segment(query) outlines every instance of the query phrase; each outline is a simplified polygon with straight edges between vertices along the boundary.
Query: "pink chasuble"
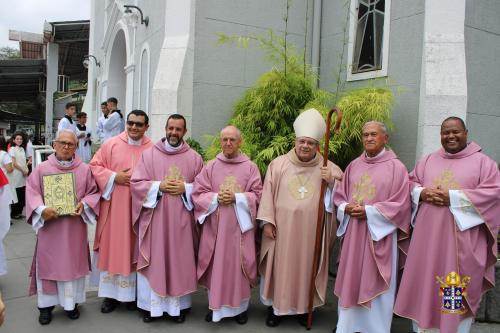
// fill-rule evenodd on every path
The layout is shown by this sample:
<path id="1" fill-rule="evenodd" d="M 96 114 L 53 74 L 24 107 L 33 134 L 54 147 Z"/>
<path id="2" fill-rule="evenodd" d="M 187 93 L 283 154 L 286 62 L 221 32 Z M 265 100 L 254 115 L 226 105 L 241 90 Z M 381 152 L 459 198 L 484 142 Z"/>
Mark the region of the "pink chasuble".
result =
<path id="1" fill-rule="evenodd" d="M 136 237 L 132 229 L 131 212 L 131 195 L 129 186 L 115 184 L 109 201 L 101 198 L 101 212 L 98 219 L 94 243 L 94 249 L 99 255 L 98 266 L 99 271 L 106 271 L 112 274 L 128 275 L 136 270 L 133 261 L 133 257 Z M 117 172 L 129 168 L 132 173 L 141 156 L 142 152 L 152 146 L 151 140 L 144 135 L 141 145 L 133 145 L 128 143 L 128 137 L 126 131 L 106 141 L 96 153 L 89 164 L 100 191 L 103 192 L 113 172 Z"/>
<path id="2" fill-rule="evenodd" d="M 41 281 L 44 294 L 57 294 L 56 281 L 72 281 L 86 276 L 90 271 L 90 261 L 87 232 L 87 226 L 81 216 L 63 216 L 53 220 L 46 221 L 38 233 L 34 256 L 30 274 L 31 278 L 30 294 L 36 294 L 36 275 Z M 27 222 L 31 225 L 34 212 L 39 206 L 44 205 L 42 176 L 70 172 L 74 175 L 76 189 L 76 201 L 86 203 L 97 215 L 99 211 L 99 201 L 100 193 L 89 168 L 76 154 L 72 163 L 67 166 L 60 165 L 53 153 L 47 160 L 34 169 L 28 179 L 26 189 L 26 208 Z M 36 263 L 38 263 L 38 272 L 36 272 Z"/>
<path id="3" fill-rule="evenodd" d="M 147 278 L 153 291 L 161 296 L 178 297 L 194 292 L 197 288 L 196 265 L 196 227 L 193 212 L 186 209 L 180 196 L 173 196 L 165 193 L 160 197 L 155 208 L 146 208 L 142 206 L 154 181 L 163 181 L 165 178 L 182 180 L 186 183 L 193 183 L 196 176 L 203 168 L 203 161 L 200 155 L 186 143 L 177 151 L 173 152 L 165 150 L 164 139 L 157 142 L 154 147 L 148 149 L 144 152 L 135 169 L 131 182 L 132 204 L 132 220 L 135 232 L 138 236 L 138 256 L 136 256 L 137 270 Z"/>
<path id="4" fill-rule="evenodd" d="M 500 176 L 497 163 L 481 152 L 481 148 L 472 141 L 465 149 L 455 154 L 449 154 L 441 149 L 425 157 L 418 162 L 410 178 L 414 186 L 430 187 L 462 191 L 485 223 L 460 232 L 449 207 L 437 206 L 422 202 L 419 205 L 404 273 L 401 282 L 395 306 L 395 312 L 401 316 L 415 320 L 420 328 L 439 329 L 441 333 L 456 333 L 458 326 L 462 320 L 475 316 L 482 294 L 494 286 L 494 267 L 497 255 L 497 245 L 496 238 L 499 228 L 500 204 Z M 452 271 L 471 278 L 464 303 L 467 309 L 466 314 L 445 314 L 441 312 L 442 296 L 440 296 L 440 287 L 435 276 L 444 277 Z"/>
<path id="5" fill-rule="evenodd" d="M 404 252 L 402 247 L 409 236 L 411 205 L 410 206 L 408 173 L 406 168 L 392 151 L 386 150 L 382 155 L 369 159 L 363 154 L 349 164 L 345 172 L 344 177 L 334 196 L 334 203 L 337 207 L 343 203 L 358 203 L 375 207 L 386 220 L 394 225 L 397 229 L 400 263 L 404 261 Z M 350 217 L 346 232 L 342 238 L 339 267 L 336 280 L 334 293 L 339 297 L 339 306 L 346 308 L 357 306 L 370 307 L 371 300 L 385 292 L 389 289 L 391 276 L 399 272 L 392 272 L 392 253 L 393 234 L 388 235 L 378 241 L 373 241 L 366 220 L 360 220 Z"/>
<path id="6" fill-rule="evenodd" d="M 276 238 L 272 239 L 263 235 L 260 255 L 259 270 L 262 276 L 261 284 L 261 298 L 268 304 L 272 304 L 274 310 L 278 315 L 300 314 L 307 313 L 308 307 L 309 292 L 318 216 L 318 205 L 320 198 L 321 176 L 320 169 L 323 163 L 323 157 L 318 153 L 310 162 L 303 162 L 298 159 L 294 149 L 289 152 L 273 160 L 268 167 L 264 183 L 262 198 L 258 213 L 258 219 L 264 222 L 273 224 L 276 228 Z M 315 281 L 314 308 L 325 304 L 328 278 L 328 267 L 330 259 L 330 253 L 335 240 L 336 227 L 330 213 L 325 213 L 325 225 L 321 248 L 320 262 Z M 337 166 L 328 160 L 327 165 L 334 172 L 342 173 Z"/>
<path id="7" fill-rule="evenodd" d="M 258 168 L 246 155 L 242 154 L 233 159 L 227 159 L 223 154 L 219 154 L 215 159 L 209 162 L 195 180 L 192 197 L 195 208 L 195 217 L 197 221 L 201 216 L 207 212 L 214 198 L 221 188 L 230 188 L 237 193 L 244 193 L 250 212 L 251 218 L 254 228 L 242 233 L 236 215 L 234 205 L 219 205 L 217 209 L 206 218 L 202 226 L 201 237 L 199 246 L 197 272 L 199 282 L 210 291 L 209 308 L 213 310 L 219 309 L 224 306 L 239 308 L 242 301 L 250 298 L 250 288 L 256 285 L 257 274 L 255 240 L 255 220 L 262 189 L 261 177 Z"/>

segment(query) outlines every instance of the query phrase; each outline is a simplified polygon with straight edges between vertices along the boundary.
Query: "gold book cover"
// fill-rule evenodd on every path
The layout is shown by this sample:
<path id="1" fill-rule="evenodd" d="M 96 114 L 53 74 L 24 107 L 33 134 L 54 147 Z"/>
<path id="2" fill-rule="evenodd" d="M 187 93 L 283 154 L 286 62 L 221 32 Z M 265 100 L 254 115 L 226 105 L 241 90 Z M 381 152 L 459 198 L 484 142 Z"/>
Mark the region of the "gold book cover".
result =
<path id="1" fill-rule="evenodd" d="M 73 173 L 62 173 L 43 176 L 43 184 L 44 202 L 45 206 L 55 208 L 59 215 L 69 215 L 75 212 L 76 205 L 75 182 Z"/>

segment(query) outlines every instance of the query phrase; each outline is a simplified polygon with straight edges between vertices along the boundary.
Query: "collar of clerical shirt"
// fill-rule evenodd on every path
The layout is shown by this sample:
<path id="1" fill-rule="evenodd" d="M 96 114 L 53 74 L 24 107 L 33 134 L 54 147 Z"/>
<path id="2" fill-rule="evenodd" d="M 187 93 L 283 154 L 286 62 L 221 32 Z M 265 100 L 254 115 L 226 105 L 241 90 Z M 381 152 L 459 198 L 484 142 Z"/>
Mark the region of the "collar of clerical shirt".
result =
<path id="1" fill-rule="evenodd" d="M 176 147 L 173 146 L 168 143 L 168 140 L 164 140 L 165 150 L 169 152 L 174 152 L 178 151 L 183 148 L 184 142 L 180 142 L 182 143 Z"/>
<path id="2" fill-rule="evenodd" d="M 72 159 L 68 161 L 60 160 L 59 160 L 56 155 L 56 160 L 59 165 L 64 166 L 68 166 L 72 164 L 74 160 L 73 156 Z"/>
<path id="3" fill-rule="evenodd" d="M 128 139 L 128 144 L 133 145 L 137 145 L 137 146 L 142 144 L 142 142 L 143 138 L 137 139 L 139 140 L 134 140 L 129 137 L 127 137 Z"/>
<path id="4" fill-rule="evenodd" d="M 366 154 L 366 153 L 365 151 L 365 156 L 367 160 L 372 160 L 382 156 L 385 152 L 386 150 L 384 147 L 376 156 L 370 157 Z"/>

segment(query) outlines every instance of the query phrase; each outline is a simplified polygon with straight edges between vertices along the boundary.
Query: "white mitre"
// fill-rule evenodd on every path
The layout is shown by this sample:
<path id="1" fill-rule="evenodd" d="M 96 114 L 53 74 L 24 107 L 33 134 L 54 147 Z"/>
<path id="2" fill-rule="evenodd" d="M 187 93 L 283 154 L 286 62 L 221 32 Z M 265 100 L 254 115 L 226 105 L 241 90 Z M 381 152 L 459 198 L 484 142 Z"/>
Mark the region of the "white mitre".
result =
<path id="1" fill-rule="evenodd" d="M 319 142 L 324 136 L 326 131 L 326 124 L 324 118 L 318 110 L 311 108 L 301 113 L 296 119 L 293 124 L 295 134 L 297 138 L 302 137 L 308 137 L 314 139 Z"/>

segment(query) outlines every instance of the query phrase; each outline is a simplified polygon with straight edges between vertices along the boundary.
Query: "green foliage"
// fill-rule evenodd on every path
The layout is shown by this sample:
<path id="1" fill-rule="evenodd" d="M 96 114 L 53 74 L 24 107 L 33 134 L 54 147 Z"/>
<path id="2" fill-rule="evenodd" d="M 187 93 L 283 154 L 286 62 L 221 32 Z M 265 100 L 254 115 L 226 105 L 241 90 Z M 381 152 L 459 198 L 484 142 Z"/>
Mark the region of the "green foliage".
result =
<path id="1" fill-rule="evenodd" d="M 340 94 L 338 101 L 337 94 L 316 88 L 315 75 L 309 66 L 303 62 L 303 58 L 294 51 L 293 46 L 285 43 L 283 39 L 270 32 L 267 37 L 252 35 L 245 37 L 219 34 L 219 43 L 230 43 L 240 47 L 248 47 L 251 42 L 256 42 L 274 66 L 271 70 L 261 75 L 254 86 L 248 89 L 234 107 L 234 113 L 229 123 L 239 128 L 242 134 L 243 144 L 241 148 L 258 166 L 263 175 L 268 165 L 274 158 L 286 153 L 293 148 L 294 140 L 293 123 L 300 111 L 313 107 L 326 115 L 332 106 L 338 105 L 344 113 L 340 134 L 333 134 L 329 144 L 330 156 L 339 166 L 344 167 L 362 151 L 361 136 L 362 126 L 366 121 L 375 120 L 385 122 L 390 130 L 393 126 L 390 117 L 390 111 L 393 101 L 393 96 L 390 90 L 385 88 L 368 87 Z M 221 151 L 217 134 L 208 138 L 210 143 L 205 155 L 206 159 L 212 159 Z M 335 120 L 332 119 L 332 134 Z"/>
<path id="2" fill-rule="evenodd" d="M 21 57 L 20 51 L 17 49 L 10 47 L 6 46 L 4 47 L 0 47 L 0 60 L 15 59 L 20 59 Z"/>
<path id="3" fill-rule="evenodd" d="M 339 133 L 334 133 L 335 118 L 332 119 L 331 138 L 329 144 L 330 157 L 340 166 L 343 168 L 363 151 L 362 142 L 362 128 L 365 123 L 369 121 L 379 121 L 385 123 L 388 130 L 393 130 L 394 126 L 390 117 L 390 110 L 393 104 L 394 98 L 392 91 L 386 88 L 367 87 L 344 93 L 337 103 L 328 103 L 329 97 L 323 91 L 318 100 L 312 101 L 306 108 L 314 107 L 324 114 L 325 118 L 329 110 L 330 106 L 335 104 L 341 109 L 343 116 Z"/>
<path id="4" fill-rule="evenodd" d="M 236 103 L 233 116 L 229 123 L 239 128 L 242 133 L 243 142 L 242 149 L 259 167 L 261 171 L 265 172 L 267 166 L 272 159 L 289 150 L 293 141 L 293 131 L 292 124 L 299 112 L 314 96 L 315 89 L 314 85 L 313 74 L 309 66 L 304 67 L 300 56 L 295 53 L 290 45 L 286 46 L 283 40 L 270 32 L 267 38 L 259 36 L 241 37 L 231 37 L 224 34 L 219 34 L 219 43 L 231 42 L 239 46 L 245 46 L 252 41 L 256 41 L 261 49 L 265 52 L 267 59 L 274 63 L 275 67 L 261 76 L 253 87 L 249 88 L 241 99 Z M 211 144 L 207 151 L 207 158 L 212 158 L 220 151 L 217 138 L 211 138 Z M 286 57 L 287 71 L 284 68 L 285 54 L 284 47 L 288 48 Z"/>
<path id="5" fill-rule="evenodd" d="M 194 139 L 190 137 L 186 139 L 186 143 L 193 149 L 197 152 L 204 158 L 205 153 L 200 143 Z"/>

